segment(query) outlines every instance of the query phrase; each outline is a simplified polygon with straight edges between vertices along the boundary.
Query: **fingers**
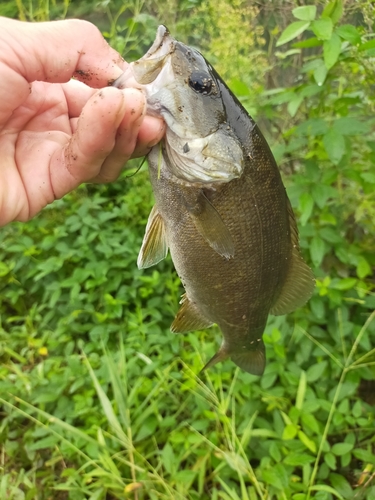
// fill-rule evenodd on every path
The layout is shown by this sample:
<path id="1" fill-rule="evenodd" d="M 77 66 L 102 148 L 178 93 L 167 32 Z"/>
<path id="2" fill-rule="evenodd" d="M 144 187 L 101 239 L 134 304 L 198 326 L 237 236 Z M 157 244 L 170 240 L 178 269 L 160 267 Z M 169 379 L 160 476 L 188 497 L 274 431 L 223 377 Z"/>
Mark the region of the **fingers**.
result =
<path id="1" fill-rule="evenodd" d="M 80 20 L 69 20 L 40 23 L 26 23 L 10 19 L 0 18 L 0 60 L 25 78 L 29 82 L 36 80 L 57 83 L 65 83 L 73 76 L 94 88 L 102 88 L 122 74 L 126 65 L 118 53 L 108 45 L 97 28 L 91 23 Z"/>
<path id="2" fill-rule="evenodd" d="M 159 120 L 154 119 L 156 125 L 148 120 L 143 124 L 146 107 L 145 99 L 142 93 L 134 89 L 127 89 L 123 91 L 109 87 L 95 93 L 88 101 L 79 117 L 76 130 L 68 144 L 62 149 L 55 152 L 50 163 L 50 179 L 55 198 L 60 198 L 83 182 L 88 181 L 108 182 L 117 178 L 125 162 L 133 153 L 135 148 L 139 151 L 147 150 L 147 144 L 143 141 L 159 141 L 164 131 Z M 140 137 L 138 142 L 138 134 L 141 130 Z"/>

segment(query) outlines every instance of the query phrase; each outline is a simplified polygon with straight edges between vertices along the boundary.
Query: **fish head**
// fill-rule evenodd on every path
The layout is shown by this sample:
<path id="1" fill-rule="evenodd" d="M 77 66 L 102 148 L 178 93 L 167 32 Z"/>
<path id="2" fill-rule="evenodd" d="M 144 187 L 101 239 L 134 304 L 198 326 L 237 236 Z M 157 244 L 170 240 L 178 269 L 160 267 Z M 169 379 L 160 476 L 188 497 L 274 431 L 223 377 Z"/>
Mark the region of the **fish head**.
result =
<path id="1" fill-rule="evenodd" d="M 166 164 L 172 175 L 188 183 L 224 183 L 241 176 L 244 168 L 244 155 L 240 142 L 227 122 L 225 106 L 217 80 L 218 76 L 213 68 L 198 51 L 175 40 L 164 26 L 159 26 L 154 44 L 142 58 L 130 64 L 122 76 L 114 82 L 114 86 L 121 88 L 133 87 L 141 90 L 146 94 L 148 114 L 161 117 L 165 120 L 167 127 L 165 140 Z"/>

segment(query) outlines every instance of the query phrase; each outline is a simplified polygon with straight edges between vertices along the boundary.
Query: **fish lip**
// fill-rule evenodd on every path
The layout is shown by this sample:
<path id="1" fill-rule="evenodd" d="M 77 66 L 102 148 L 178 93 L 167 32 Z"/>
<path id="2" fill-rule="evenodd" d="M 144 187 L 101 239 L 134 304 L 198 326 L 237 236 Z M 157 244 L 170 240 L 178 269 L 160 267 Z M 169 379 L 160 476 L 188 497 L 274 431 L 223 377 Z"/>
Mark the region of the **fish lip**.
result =
<path id="1" fill-rule="evenodd" d="M 150 48 L 147 52 L 144 57 L 149 57 L 155 54 L 162 46 L 165 42 L 168 37 L 170 37 L 170 33 L 168 29 L 165 25 L 158 25 L 156 36 L 154 42 Z"/>

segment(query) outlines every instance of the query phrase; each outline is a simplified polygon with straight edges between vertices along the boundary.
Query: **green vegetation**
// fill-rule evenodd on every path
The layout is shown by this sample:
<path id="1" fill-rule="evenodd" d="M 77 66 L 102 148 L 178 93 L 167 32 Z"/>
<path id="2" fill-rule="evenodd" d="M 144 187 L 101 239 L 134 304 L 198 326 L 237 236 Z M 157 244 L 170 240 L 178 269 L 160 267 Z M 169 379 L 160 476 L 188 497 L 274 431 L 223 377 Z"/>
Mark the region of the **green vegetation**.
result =
<path id="1" fill-rule="evenodd" d="M 266 372 L 260 379 L 235 369 L 231 361 L 221 364 L 199 379 L 196 374 L 215 351 L 222 335 L 216 328 L 177 337 L 168 331 L 182 290 L 169 259 L 146 271 L 137 271 L 136 258 L 153 198 L 145 169 L 130 179 L 126 173 L 115 183 L 106 186 L 88 185 L 57 202 L 27 224 L 13 223 L 0 231 L 0 499 L 21 500 L 187 499 L 192 500 L 375 500 L 375 281 L 375 63 L 374 9 L 371 1 L 348 2 L 344 10 L 341 0 L 297 7 L 293 2 L 259 2 L 260 12 L 243 1 L 231 2 L 227 23 L 221 18 L 225 1 L 154 0 L 146 5 L 115 2 L 88 3 L 6 2 L 0 6 L 0 14 L 31 19 L 83 16 L 98 24 L 114 46 L 130 59 L 139 57 L 153 39 L 158 22 L 165 22 L 178 38 L 201 47 L 258 120 L 272 146 L 299 221 L 302 251 L 318 279 L 315 294 L 305 307 L 286 317 L 270 318 L 264 337 L 268 356 Z M 236 59 L 231 52 L 234 26 L 245 32 L 236 36 Z"/>

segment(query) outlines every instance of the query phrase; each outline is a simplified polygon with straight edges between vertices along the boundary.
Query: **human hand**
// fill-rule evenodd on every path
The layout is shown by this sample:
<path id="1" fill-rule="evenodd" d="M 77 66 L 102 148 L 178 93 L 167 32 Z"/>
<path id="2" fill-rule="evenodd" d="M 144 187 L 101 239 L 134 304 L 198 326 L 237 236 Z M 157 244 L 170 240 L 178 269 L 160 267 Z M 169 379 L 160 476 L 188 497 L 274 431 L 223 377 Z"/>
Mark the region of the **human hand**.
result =
<path id="1" fill-rule="evenodd" d="M 146 105 L 144 95 L 136 89 L 118 90 L 107 85 L 121 75 L 127 65 L 115 50 L 110 48 L 94 25 L 85 21 L 73 20 L 38 23 L 28 23 L 0 18 L 0 191 L 0 226 L 14 220 L 25 221 L 37 214 L 42 208 L 56 199 L 60 198 L 83 182 L 108 182 L 116 179 L 128 158 L 145 155 L 151 146 L 159 142 L 164 133 L 164 125 L 161 120 L 145 115 Z M 73 75 L 78 80 L 70 80 Z"/>

